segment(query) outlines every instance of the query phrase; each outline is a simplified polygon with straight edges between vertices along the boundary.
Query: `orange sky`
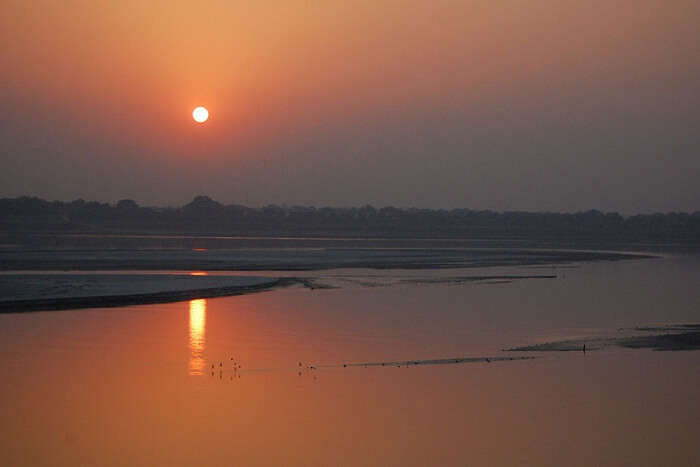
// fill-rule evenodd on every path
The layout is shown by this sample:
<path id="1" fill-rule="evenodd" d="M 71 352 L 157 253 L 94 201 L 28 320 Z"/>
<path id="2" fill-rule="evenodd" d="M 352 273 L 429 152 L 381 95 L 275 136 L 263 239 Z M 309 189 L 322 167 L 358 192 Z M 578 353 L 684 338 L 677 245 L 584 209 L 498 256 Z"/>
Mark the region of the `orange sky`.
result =
<path id="1" fill-rule="evenodd" d="M 14 110 L 0 121 L 3 138 L 1 196 L 29 194 L 66 199 L 81 197 L 110 201 L 128 196 L 143 202 L 177 203 L 203 191 L 225 202 L 329 204 L 378 204 L 543 209 L 607 208 L 624 210 L 697 208 L 700 192 L 677 178 L 698 169 L 696 128 L 698 119 L 700 37 L 695 22 L 700 13 L 699 2 L 625 1 L 502 1 L 207 2 L 75 1 L 11 1 L 0 5 L 1 100 Z M 606 176 L 607 196 L 602 199 L 585 193 L 585 186 L 563 192 L 561 180 L 583 170 L 590 183 Z M 644 181 L 630 194 L 616 188 L 631 166 L 639 167 Z M 190 111 L 197 105 L 207 105 L 212 119 L 204 126 L 193 125 Z M 545 188 L 542 193 L 524 195 L 527 185 L 512 186 L 520 178 Z M 673 199 L 643 198 L 654 183 Z M 650 129 L 669 124 L 671 133 L 661 131 L 648 141 Z M 660 174 L 655 163 L 673 153 Z M 548 201 L 555 195 L 564 201 L 560 206 Z M 164 190 L 153 193 L 154 178 Z"/>

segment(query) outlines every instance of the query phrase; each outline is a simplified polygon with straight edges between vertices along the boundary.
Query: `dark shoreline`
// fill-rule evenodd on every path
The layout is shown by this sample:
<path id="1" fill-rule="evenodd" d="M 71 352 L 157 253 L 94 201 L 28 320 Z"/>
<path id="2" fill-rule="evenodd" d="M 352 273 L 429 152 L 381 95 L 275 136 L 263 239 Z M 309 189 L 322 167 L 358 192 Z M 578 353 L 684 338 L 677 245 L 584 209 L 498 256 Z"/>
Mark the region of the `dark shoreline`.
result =
<path id="1" fill-rule="evenodd" d="M 322 289 L 332 289 L 338 287 L 323 283 L 312 277 L 272 277 L 260 284 L 214 285 L 152 292 L 146 291 L 135 293 L 122 293 L 118 294 L 92 289 L 93 295 L 74 295 L 24 298 L 5 300 L 0 300 L 0 314 L 74 309 L 114 307 L 160 303 L 169 303 L 204 298 L 240 295 L 271 290 L 294 285 L 298 285 L 311 290 Z M 447 277 L 439 279 L 417 279 L 403 280 L 400 283 L 427 284 L 450 284 L 507 282 L 530 279 L 555 279 L 556 275 L 480 275 L 476 276 Z M 48 277 L 60 278 L 77 283 L 79 288 L 84 294 L 84 281 L 87 276 L 93 281 L 98 278 L 108 280 L 117 277 L 121 279 L 133 279 L 137 282 L 145 277 L 156 277 L 168 280 L 169 275 L 140 275 L 78 274 L 58 275 L 42 273 L 38 274 L 0 275 L 0 279 L 7 278 L 17 281 L 29 277 L 44 281 Z M 182 276 L 191 279 L 203 280 L 216 278 L 217 276 Z M 55 289 L 61 285 L 47 283 L 48 289 Z M 248 276 L 230 276 L 239 279 Z"/>
<path id="2" fill-rule="evenodd" d="M 45 200 L 35 197 L 0 198 L 0 230 L 11 235 L 25 237 L 28 233 L 119 234 L 156 234 L 261 236 L 332 237 L 381 237 L 390 238 L 413 237 L 492 239 L 526 239 L 539 243 L 611 243 L 623 244 L 653 242 L 691 243 L 697 248 L 700 235 L 700 212 L 677 212 L 629 215 L 595 210 L 572 212 L 492 211 L 465 208 L 437 209 L 383 206 L 330 207 L 271 205 L 260 207 L 249 207 L 237 204 L 223 204 L 205 195 L 198 195 L 190 203 L 176 207 L 157 207 L 139 206 L 134 200 L 124 199 L 114 204 L 79 199 L 71 202 Z"/>
<path id="3" fill-rule="evenodd" d="M 189 300 L 239 295 L 266 291 L 281 287 L 285 287 L 300 283 L 296 278 L 278 278 L 261 284 L 243 286 L 218 287 L 186 290 L 124 295 L 113 295 L 86 297 L 67 297 L 5 301 L 0 301 L 0 313 L 18 313 L 90 308 L 101 308 L 176 302 Z"/>

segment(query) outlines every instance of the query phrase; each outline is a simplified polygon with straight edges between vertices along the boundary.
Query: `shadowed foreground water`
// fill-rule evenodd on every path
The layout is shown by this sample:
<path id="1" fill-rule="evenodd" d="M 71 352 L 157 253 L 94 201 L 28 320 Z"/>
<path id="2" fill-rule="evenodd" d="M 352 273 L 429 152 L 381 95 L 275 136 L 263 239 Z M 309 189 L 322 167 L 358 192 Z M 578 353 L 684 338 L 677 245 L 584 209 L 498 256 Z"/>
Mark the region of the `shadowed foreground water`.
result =
<path id="1" fill-rule="evenodd" d="M 564 465 L 692 465 L 700 462 L 700 351 L 668 352 L 607 347 L 595 352 L 513 353 L 501 349 L 613 332 L 618 328 L 657 323 L 698 322 L 698 262 L 690 257 L 615 263 L 585 264 L 573 269 L 520 268 L 519 273 L 555 271 L 557 279 L 501 283 L 427 284 L 397 283 L 384 287 L 347 287 L 326 290 L 286 289 L 251 295 L 142 306 L 0 315 L 0 410 L 0 454 L 4 465 Z M 358 366 L 353 363 L 428 361 L 434 359 L 442 364 Z M 479 360 L 484 357 L 538 357 L 514 361 Z M 448 358 L 472 358 L 467 362 L 444 364 Z"/>

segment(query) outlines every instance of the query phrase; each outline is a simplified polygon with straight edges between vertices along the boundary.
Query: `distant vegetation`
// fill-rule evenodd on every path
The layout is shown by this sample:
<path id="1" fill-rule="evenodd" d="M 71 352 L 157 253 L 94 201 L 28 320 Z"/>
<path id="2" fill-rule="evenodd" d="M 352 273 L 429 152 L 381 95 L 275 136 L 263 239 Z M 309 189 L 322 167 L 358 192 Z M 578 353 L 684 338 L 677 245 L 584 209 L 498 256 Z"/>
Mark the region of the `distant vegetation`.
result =
<path id="1" fill-rule="evenodd" d="M 251 208 L 239 205 L 223 205 L 206 196 L 197 196 L 191 203 L 175 208 L 144 207 L 131 200 L 121 200 L 115 205 L 79 199 L 71 202 L 47 201 L 32 196 L 0 200 L 0 229 L 6 232 L 87 232 L 110 233 L 176 233 L 199 234 L 367 237 L 526 238 L 553 240 L 585 238 L 619 241 L 661 241 L 700 242 L 700 212 L 623 216 L 617 213 L 605 213 L 595 210 L 573 213 L 527 212 L 500 212 L 465 209 L 444 210 L 365 206 L 352 208 L 288 206 L 269 205 L 261 208 Z"/>

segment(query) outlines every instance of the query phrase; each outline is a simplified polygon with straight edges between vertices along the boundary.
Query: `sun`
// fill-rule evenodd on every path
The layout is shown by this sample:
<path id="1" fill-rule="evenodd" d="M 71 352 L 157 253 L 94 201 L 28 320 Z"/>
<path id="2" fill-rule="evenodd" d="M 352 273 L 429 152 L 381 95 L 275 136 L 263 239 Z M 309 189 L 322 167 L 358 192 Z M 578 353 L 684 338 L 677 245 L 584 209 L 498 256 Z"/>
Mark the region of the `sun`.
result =
<path id="1" fill-rule="evenodd" d="M 206 108 L 202 106 L 198 106 L 193 110 L 192 115 L 193 119 L 197 122 L 199 123 L 203 123 L 207 121 L 209 117 L 209 113 L 207 109 Z"/>

